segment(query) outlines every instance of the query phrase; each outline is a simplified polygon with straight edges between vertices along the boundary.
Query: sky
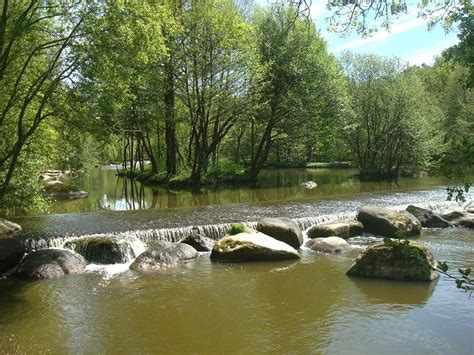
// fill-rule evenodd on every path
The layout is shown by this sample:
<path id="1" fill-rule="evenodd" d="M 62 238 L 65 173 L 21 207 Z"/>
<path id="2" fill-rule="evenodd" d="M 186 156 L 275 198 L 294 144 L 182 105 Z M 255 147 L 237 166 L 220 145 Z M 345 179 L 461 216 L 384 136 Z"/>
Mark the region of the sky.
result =
<path id="1" fill-rule="evenodd" d="M 327 32 L 328 24 L 326 18 L 330 16 L 331 12 L 326 9 L 327 0 L 313 0 L 310 9 L 312 17 L 316 24 L 316 26 L 327 43 L 329 51 L 336 55 L 340 54 L 345 50 L 363 53 L 368 53 L 386 56 L 397 56 L 413 65 L 432 64 L 434 60 L 434 56 L 439 55 L 443 49 L 450 47 L 458 42 L 457 33 L 455 30 L 445 34 L 444 29 L 439 25 L 429 31 L 425 20 L 417 17 L 416 0 L 409 7 L 408 13 L 402 15 L 398 18 L 393 20 L 390 33 L 381 29 L 370 37 L 364 38 L 355 33 L 341 38 L 338 34 Z M 262 0 L 256 2 L 268 2 Z"/>

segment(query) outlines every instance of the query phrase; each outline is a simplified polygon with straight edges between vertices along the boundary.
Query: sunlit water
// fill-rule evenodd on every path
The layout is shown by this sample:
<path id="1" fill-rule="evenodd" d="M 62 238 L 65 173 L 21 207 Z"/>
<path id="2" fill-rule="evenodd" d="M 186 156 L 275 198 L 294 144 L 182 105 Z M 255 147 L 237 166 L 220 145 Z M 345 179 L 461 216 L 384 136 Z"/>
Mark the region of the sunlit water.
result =
<path id="1" fill-rule="evenodd" d="M 54 280 L 26 283 L 11 279 L 0 280 L 0 353 L 12 353 L 250 353 L 272 352 L 279 353 L 385 354 L 411 353 L 416 354 L 473 354 L 474 298 L 456 289 L 453 282 L 444 277 L 433 283 L 396 282 L 350 278 L 344 275 L 357 253 L 341 256 L 328 256 L 303 250 L 301 260 L 296 262 L 251 263 L 230 264 L 210 262 L 208 254 L 201 254 L 198 260 L 178 268 L 148 275 L 124 270 L 123 266 L 108 269 L 91 267 L 87 273 Z M 454 267 L 474 267 L 474 239 L 471 231 L 463 229 L 425 230 L 419 241 L 429 246 L 439 260 L 446 260 Z"/>

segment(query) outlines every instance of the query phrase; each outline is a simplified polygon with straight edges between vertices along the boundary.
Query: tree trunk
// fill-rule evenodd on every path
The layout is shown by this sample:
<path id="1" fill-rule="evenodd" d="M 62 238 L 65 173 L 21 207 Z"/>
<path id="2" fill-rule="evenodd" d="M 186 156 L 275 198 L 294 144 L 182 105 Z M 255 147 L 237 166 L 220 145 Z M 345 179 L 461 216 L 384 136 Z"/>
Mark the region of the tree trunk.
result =
<path id="1" fill-rule="evenodd" d="M 165 111 L 166 120 L 165 121 L 166 158 L 167 175 L 170 176 L 176 174 L 176 137 L 174 115 L 174 102 L 175 98 L 174 79 L 173 72 L 172 59 L 171 57 L 165 64 L 166 87 L 164 95 Z"/>

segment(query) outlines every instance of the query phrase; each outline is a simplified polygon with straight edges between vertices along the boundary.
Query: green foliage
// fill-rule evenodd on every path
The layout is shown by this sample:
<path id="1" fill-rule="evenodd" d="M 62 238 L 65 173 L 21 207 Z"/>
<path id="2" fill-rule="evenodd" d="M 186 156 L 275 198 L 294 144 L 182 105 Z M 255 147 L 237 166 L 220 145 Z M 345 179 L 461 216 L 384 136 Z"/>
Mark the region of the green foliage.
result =
<path id="1" fill-rule="evenodd" d="M 463 269 L 459 268 L 458 271 L 459 276 L 453 274 L 448 272 L 449 268 L 448 264 L 446 262 L 438 263 L 437 270 L 441 273 L 454 280 L 458 289 L 471 292 L 474 291 L 474 280 L 471 276 L 471 269 L 469 268 Z"/>
<path id="2" fill-rule="evenodd" d="M 229 226 L 226 231 L 228 235 L 234 235 L 245 232 L 246 227 L 245 226 L 244 224 L 240 223 L 234 223 Z"/>

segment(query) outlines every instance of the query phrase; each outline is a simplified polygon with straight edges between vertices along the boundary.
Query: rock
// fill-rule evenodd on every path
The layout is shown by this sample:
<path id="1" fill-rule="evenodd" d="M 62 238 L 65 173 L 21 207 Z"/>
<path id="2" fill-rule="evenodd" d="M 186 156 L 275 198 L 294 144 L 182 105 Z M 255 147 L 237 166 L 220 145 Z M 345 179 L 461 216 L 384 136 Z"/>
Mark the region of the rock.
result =
<path id="1" fill-rule="evenodd" d="M 461 218 L 457 223 L 457 225 L 467 228 L 473 229 L 474 227 L 474 216 L 468 216 Z"/>
<path id="2" fill-rule="evenodd" d="M 80 274 L 85 270 L 86 262 L 82 256 L 70 250 L 62 249 L 44 249 L 32 253 L 26 256 L 17 267 L 16 274 L 23 279 L 34 280 L 58 278 L 70 274 Z"/>
<path id="3" fill-rule="evenodd" d="M 436 266 L 436 262 L 430 251 L 426 247 L 411 241 L 408 246 L 405 241 L 398 241 L 393 241 L 388 245 L 384 242 L 376 244 L 368 248 L 357 258 L 355 262 L 348 271 L 346 275 L 374 278 L 420 281 L 431 281 L 440 275 L 432 269 Z"/>
<path id="4" fill-rule="evenodd" d="M 419 235 L 421 231 L 421 223 L 410 213 L 406 211 L 397 212 L 384 207 L 370 206 L 365 206 L 360 209 L 356 218 L 364 225 L 364 232 L 372 233 L 378 235 L 389 237 L 398 237 L 400 233 L 406 236 L 410 236 Z"/>
<path id="5" fill-rule="evenodd" d="M 254 234 L 245 233 L 241 233 L 234 235 L 225 237 L 216 242 L 212 250 L 210 258 L 214 261 L 259 261 L 282 260 L 297 259 L 300 257 L 297 251 L 286 243 L 259 232 Z"/>
<path id="6" fill-rule="evenodd" d="M 316 182 L 312 181 L 306 181 L 301 184 L 301 186 L 307 189 L 313 189 L 317 187 L 318 186 Z"/>
<path id="7" fill-rule="evenodd" d="M 25 253 L 25 247 L 24 243 L 16 239 L 8 238 L 0 239 L 0 274 L 1 274 L 13 268 L 20 262 L 23 257 Z"/>
<path id="8" fill-rule="evenodd" d="M 309 229 L 307 233 L 309 238 L 315 238 L 335 236 L 345 239 L 351 238 L 362 234 L 363 230 L 363 226 L 361 222 L 354 220 L 341 220 L 339 221 L 319 224 L 314 226 Z"/>
<path id="9" fill-rule="evenodd" d="M 194 248 L 199 252 L 207 252 L 211 251 L 213 246 L 215 242 L 213 239 L 199 235 L 200 234 L 192 234 L 180 240 L 180 243 L 188 244 Z"/>
<path id="10" fill-rule="evenodd" d="M 297 249 L 303 244 L 303 236 L 302 232 L 297 223 L 292 220 L 288 218 L 264 218 L 258 221 L 256 229 L 260 232 L 275 239 L 285 243 Z"/>
<path id="11" fill-rule="evenodd" d="M 439 215 L 429 210 L 418 207 L 413 205 L 409 205 L 406 210 L 417 218 L 420 222 L 423 227 L 432 228 L 445 228 L 453 226 L 451 223 L 443 218 Z"/>
<path id="12" fill-rule="evenodd" d="M 335 236 L 328 237 L 311 239 L 305 245 L 305 246 L 315 251 L 326 253 L 339 253 L 351 250 L 350 249 L 350 244 L 345 240 L 339 237 Z"/>
<path id="13" fill-rule="evenodd" d="M 0 237 L 6 236 L 6 235 L 17 232 L 22 230 L 21 226 L 8 220 L 1 218 L 0 219 Z"/>
<path id="14" fill-rule="evenodd" d="M 130 265 L 130 269 L 137 271 L 154 271 L 171 267 L 176 267 L 181 262 L 185 262 L 195 260 L 198 256 L 197 251 L 190 245 L 182 243 L 178 243 L 171 246 L 157 246 L 153 249 L 148 250 L 139 255 L 134 262 Z"/>
<path id="15" fill-rule="evenodd" d="M 455 210 L 448 213 L 440 215 L 444 219 L 455 224 L 456 224 L 459 219 L 468 215 L 467 212 L 463 211 Z"/>
<path id="16" fill-rule="evenodd" d="M 66 242 L 64 246 L 69 249 L 73 250 L 83 256 L 89 263 L 106 264 L 110 264 L 125 263 L 134 259 L 136 256 L 132 247 L 128 240 L 124 239 L 120 240 L 116 238 L 104 236 L 86 236 L 84 237 L 80 237 Z"/>

